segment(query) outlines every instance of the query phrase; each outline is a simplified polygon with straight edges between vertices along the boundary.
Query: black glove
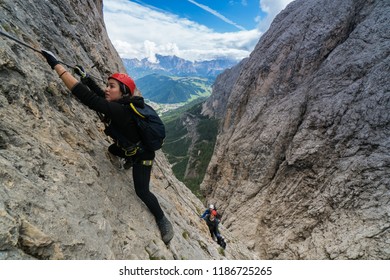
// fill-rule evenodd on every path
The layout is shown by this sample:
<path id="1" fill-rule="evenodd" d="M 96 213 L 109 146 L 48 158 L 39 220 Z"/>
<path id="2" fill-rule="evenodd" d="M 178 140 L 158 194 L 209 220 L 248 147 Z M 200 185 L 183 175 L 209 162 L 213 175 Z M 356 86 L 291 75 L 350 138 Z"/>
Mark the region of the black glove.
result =
<path id="1" fill-rule="evenodd" d="M 87 77 L 87 74 L 83 67 L 80 65 L 76 65 L 73 69 L 75 73 L 76 74 L 82 78 L 82 79 Z"/>
<path id="2" fill-rule="evenodd" d="M 59 65 L 59 62 L 53 53 L 49 51 L 45 50 L 41 50 L 41 54 L 45 57 L 48 63 L 51 67 L 53 70 L 54 68 L 58 63 Z"/>

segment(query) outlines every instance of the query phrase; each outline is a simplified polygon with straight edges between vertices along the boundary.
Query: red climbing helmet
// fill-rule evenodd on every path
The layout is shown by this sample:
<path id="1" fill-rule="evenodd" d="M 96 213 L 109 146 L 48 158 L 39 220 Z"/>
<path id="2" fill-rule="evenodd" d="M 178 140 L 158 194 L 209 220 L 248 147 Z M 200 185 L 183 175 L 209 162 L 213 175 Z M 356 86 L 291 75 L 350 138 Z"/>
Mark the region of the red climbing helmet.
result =
<path id="1" fill-rule="evenodd" d="M 212 210 L 211 213 L 212 216 L 217 216 L 217 211 L 216 210 Z"/>
<path id="2" fill-rule="evenodd" d="M 108 79 L 112 78 L 122 83 L 127 86 L 130 90 L 132 95 L 134 94 L 135 86 L 136 88 L 134 80 L 131 77 L 124 73 L 113 73 Z"/>

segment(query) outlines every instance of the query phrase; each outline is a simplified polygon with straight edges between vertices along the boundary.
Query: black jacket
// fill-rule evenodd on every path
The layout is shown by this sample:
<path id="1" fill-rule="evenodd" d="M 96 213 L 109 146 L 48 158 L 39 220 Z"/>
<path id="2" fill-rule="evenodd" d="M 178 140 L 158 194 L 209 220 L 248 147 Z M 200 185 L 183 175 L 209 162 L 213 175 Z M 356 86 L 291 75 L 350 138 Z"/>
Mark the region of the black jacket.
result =
<path id="1" fill-rule="evenodd" d="M 94 111 L 104 114 L 105 120 L 108 124 L 107 131 L 111 131 L 115 132 L 107 134 L 117 141 L 114 133 L 119 133 L 132 143 L 136 144 L 141 140 L 137 128 L 133 112 L 129 106 L 131 102 L 137 107 L 144 108 L 144 101 L 143 97 L 135 96 L 126 96 L 116 101 L 110 102 L 105 99 L 104 95 L 106 93 L 97 86 L 93 80 L 87 78 L 82 80 L 82 83 L 76 84 L 72 90 L 72 93 L 84 104 Z M 154 151 L 143 151 L 141 159 L 154 159 Z"/>

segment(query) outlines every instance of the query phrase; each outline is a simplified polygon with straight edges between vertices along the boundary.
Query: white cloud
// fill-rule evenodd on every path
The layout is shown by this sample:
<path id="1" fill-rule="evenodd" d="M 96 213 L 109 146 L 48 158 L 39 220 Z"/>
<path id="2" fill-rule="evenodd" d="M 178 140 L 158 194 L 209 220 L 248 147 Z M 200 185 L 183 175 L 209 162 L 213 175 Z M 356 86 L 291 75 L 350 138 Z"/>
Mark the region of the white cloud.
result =
<path id="1" fill-rule="evenodd" d="M 256 18 L 258 19 L 256 19 L 259 24 L 259 29 L 263 32 L 265 32 L 269 27 L 271 23 L 277 14 L 279 14 L 289 3 L 293 1 L 294 0 L 259 0 L 260 7 L 263 12 L 267 13 L 267 16 L 263 19 Z"/>
<path id="2" fill-rule="evenodd" d="M 251 30 L 241 30 L 237 32 L 222 33 L 218 33 L 204 26 L 197 23 L 157 9 L 125 0 L 104 0 L 104 17 L 109 36 L 119 54 L 123 58 L 137 58 L 141 59 L 147 57 L 151 62 L 155 61 L 155 54 L 170 55 L 175 55 L 188 60 L 204 60 L 213 59 L 217 57 L 228 57 L 240 59 L 248 56 L 258 41 L 262 33 L 259 28 Z M 260 0 L 263 9 L 269 9 L 271 14 L 278 9 L 278 5 L 282 5 L 283 0 Z"/>

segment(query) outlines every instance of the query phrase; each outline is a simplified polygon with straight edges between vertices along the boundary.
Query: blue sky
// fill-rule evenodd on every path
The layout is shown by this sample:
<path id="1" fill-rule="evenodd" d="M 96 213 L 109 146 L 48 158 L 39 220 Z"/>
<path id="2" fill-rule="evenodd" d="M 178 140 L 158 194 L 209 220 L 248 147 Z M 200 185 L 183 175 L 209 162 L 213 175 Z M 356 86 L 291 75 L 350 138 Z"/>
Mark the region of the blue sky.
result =
<path id="1" fill-rule="evenodd" d="M 248 56 L 255 46 L 261 36 L 268 28 L 274 17 L 293 0 L 131 0 L 103 0 L 104 10 L 104 19 L 109 36 L 115 47 L 122 58 L 136 58 L 141 59 L 147 57 L 151 62 L 156 61 L 155 54 L 170 55 L 175 55 L 191 61 L 208 60 L 220 57 L 230 57 L 238 60 Z"/>
<path id="2" fill-rule="evenodd" d="M 176 15 L 182 18 L 186 18 L 190 20 L 211 28 L 217 32 L 235 32 L 241 30 L 248 30 L 256 28 L 255 17 L 265 17 L 266 13 L 262 12 L 259 8 L 259 1 L 234 1 L 212 0 L 172 0 L 166 1 L 153 0 L 149 1 L 132 1 L 147 6 L 160 9 L 163 12 L 168 12 Z"/>

